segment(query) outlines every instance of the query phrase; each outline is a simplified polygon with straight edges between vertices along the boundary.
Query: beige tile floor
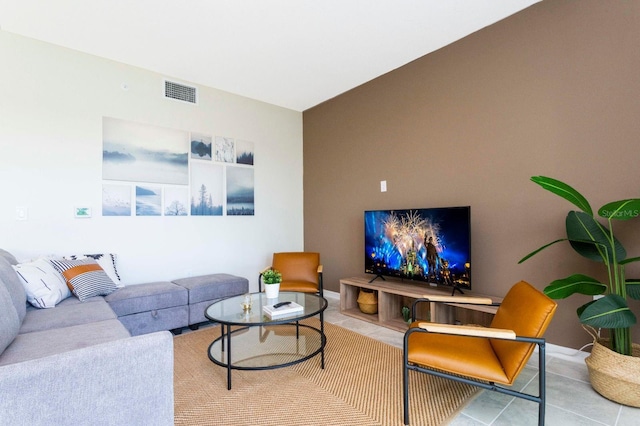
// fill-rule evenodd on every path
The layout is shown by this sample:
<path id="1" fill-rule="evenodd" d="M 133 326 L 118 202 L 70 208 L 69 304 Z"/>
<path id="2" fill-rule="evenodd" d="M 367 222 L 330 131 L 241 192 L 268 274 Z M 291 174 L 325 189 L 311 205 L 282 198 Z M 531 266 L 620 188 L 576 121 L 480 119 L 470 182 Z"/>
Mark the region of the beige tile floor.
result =
<path id="1" fill-rule="evenodd" d="M 589 425 L 631 426 L 640 424 L 640 409 L 620 405 L 603 398 L 590 387 L 586 366 L 581 358 L 574 360 L 567 356 L 551 354 L 547 351 L 547 389 L 546 424 L 552 426 Z M 537 425 L 537 407 L 535 403 L 483 390 L 479 395 L 465 406 L 461 412 L 450 424 L 455 426 L 506 425 Z M 339 294 L 327 291 L 325 295 L 330 304 L 325 313 L 325 321 L 341 326 L 401 348 L 403 343 L 403 334 L 383 327 L 340 314 L 340 306 Z M 533 394 L 537 388 L 538 371 L 537 358 L 529 363 L 514 386 L 523 389 L 533 388 Z"/>

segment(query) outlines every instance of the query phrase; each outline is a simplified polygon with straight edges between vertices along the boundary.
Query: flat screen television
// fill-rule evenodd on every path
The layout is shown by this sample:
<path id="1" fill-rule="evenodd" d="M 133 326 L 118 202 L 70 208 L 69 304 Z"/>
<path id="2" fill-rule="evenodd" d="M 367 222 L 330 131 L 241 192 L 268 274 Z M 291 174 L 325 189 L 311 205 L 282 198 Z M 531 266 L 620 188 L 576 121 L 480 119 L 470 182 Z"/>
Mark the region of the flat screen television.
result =
<path id="1" fill-rule="evenodd" d="M 457 207 L 364 211 L 365 242 L 365 272 L 377 275 L 371 281 L 377 278 L 392 277 L 416 281 L 435 286 L 439 285 L 452 287 L 452 295 L 456 290 L 471 289 L 471 251 L 470 206 Z"/>

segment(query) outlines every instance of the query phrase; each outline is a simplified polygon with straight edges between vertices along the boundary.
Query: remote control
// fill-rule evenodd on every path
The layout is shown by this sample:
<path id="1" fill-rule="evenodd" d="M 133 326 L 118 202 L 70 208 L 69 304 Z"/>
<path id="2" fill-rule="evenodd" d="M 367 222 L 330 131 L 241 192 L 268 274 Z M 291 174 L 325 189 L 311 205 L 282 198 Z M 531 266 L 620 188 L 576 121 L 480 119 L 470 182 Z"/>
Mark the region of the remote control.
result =
<path id="1" fill-rule="evenodd" d="M 277 309 L 283 306 L 291 304 L 290 300 L 285 302 L 280 302 L 274 305 L 273 306 L 274 309 Z"/>

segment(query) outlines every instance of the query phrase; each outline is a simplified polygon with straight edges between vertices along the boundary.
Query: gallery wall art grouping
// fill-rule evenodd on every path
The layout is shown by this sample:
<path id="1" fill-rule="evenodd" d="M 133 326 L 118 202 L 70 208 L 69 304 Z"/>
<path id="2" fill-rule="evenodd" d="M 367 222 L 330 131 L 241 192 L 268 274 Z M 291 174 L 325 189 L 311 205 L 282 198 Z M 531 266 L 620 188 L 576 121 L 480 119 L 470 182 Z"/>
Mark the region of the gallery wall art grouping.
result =
<path id="1" fill-rule="evenodd" d="M 155 126 L 103 116 L 103 161 L 102 216 L 223 216 L 254 215 L 254 144 L 247 141 Z"/>

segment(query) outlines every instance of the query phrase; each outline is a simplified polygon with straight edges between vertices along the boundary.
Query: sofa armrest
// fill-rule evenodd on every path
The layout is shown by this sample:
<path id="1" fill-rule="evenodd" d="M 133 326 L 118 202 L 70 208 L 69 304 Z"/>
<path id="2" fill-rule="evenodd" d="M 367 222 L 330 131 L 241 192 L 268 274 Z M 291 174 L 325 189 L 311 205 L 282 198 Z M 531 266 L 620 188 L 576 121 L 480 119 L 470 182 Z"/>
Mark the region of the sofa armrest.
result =
<path id="1" fill-rule="evenodd" d="M 3 424 L 24 425 L 77 425 L 81 424 L 102 425 L 126 425 L 137 424 L 174 425 L 173 364 L 173 339 L 170 332 L 164 331 L 109 342 L 46 357 L 8 365 L 0 366 L 0 418 Z"/>

